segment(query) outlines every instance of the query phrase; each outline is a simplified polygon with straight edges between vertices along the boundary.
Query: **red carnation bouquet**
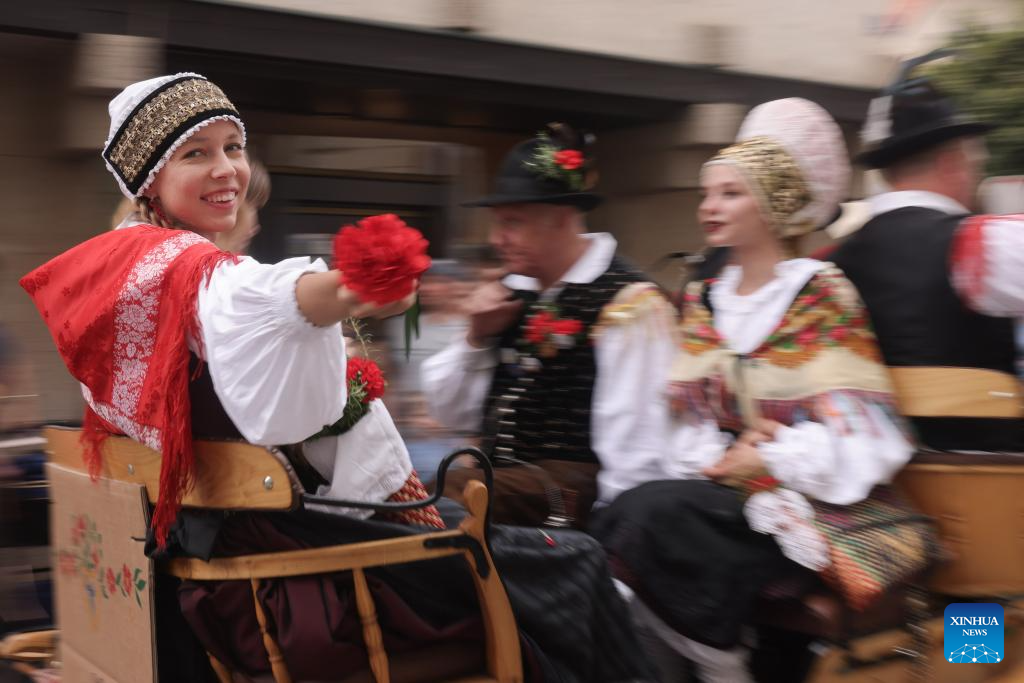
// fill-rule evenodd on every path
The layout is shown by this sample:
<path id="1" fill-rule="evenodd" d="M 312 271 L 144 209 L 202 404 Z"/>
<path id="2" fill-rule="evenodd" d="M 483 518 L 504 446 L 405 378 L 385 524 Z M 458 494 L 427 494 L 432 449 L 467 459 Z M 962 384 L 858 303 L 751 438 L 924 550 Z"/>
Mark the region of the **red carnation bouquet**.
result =
<path id="1" fill-rule="evenodd" d="M 383 305 L 400 300 L 414 291 L 417 281 L 432 263 L 427 253 L 428 242 L 419 231 L 409 226 L 393 213 L 362 218 L 355 226 L 345 225 L 335 236 L 333 245 L 335 267 L 341 271 L 341 284 L 355 292 L 364 301 Z"/>
<path id="2" fill-rule="evenodd" d="M 414 291 L 418 280 L 432 263 L 426 252 L 429 244 L 419 231 L 409 226 L 393 213 L 362 218 L 355 226 L 343 226 L 335 236 L 333 247 L 335 268 L 341 271 L 341 284 L 353 291 L 364 301 L 383 305 L 402 299 Z M 419 306 L 418 301 L 405 313 L 405 354 L 408 361 L 412 335 L 419 336 Z"/>

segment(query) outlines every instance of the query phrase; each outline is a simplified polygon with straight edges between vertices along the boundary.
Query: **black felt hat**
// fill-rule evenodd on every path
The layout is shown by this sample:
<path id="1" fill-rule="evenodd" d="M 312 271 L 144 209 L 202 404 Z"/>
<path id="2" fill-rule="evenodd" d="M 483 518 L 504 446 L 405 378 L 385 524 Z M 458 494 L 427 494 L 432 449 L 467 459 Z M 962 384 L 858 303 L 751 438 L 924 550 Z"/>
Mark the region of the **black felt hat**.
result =
<path id="1" fill-rule="evenodd" d="M 993 125 L 965 118 L 956 108 L 951 100 L 943 94 L 925 77 L 910 78 L 911 71 L 925 62 L 948 56 L 948 51 L 938 51 L 905 62 L 897 79 L 870 103 L 867 119 L 862 134 L 863 150 L 857 157 L 857 161 L 871 168 L 884 168 L 897 161 L 955 138 L 982 135 L 993 129 Z"/>
<path id="2" fill-rule="evenodd" d="M 487 207 L 512 204 L 541 203 L 571 205 L 585 212 L 595 208 L 602 200 L 601 196 L 590 191 L 596 178 L 594 170 L 595 159 L 593 153 L 594 139 L 592 135 L 578 132 L 565 124 L 553 123 L 536 136 L 517 145 L 506 155 L 495 179 L 491 194 L 463 205 L 469 207 Z"/>

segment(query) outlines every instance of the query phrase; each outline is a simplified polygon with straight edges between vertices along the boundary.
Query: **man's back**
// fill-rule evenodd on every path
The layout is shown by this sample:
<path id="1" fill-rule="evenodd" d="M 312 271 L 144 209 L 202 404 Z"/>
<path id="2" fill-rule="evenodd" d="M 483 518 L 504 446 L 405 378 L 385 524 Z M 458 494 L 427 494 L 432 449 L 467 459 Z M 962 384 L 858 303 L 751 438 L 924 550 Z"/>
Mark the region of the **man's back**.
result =
<path id="1" fill-rule="evenodd" d="M 974 313 L 962 302 L 951 284 L 949 272 L 950 248 L 958 225 L 965 216 L 917 206 L 908 206 L 877 215 L 840 247 L 833 259 L 859 290 L 868 309 L 887 365 L 899 367 L 944 367 L 977 368 L 1014 374 L 1016 353 L 1012 320 Z M 1021 447 L 1024 422 L 1015 419 L 943 418 L 916 418 L 912 420 L 922 441 L 934 448 L 954 450 L 1009 450 Z"/>

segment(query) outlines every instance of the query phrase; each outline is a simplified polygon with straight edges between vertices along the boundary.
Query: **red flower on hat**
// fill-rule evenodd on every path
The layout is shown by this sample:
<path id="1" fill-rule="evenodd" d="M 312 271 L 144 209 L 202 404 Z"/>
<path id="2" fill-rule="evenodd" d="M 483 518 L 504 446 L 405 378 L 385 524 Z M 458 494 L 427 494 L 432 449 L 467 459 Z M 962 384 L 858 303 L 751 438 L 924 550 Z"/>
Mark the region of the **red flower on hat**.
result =
<path id="1" fill-rule="evenodd" d="M 394 214 L 386 214 L 361 219 L 355 226 L 349 225 L 343 227 L 334 238 L 334 266 L 341 271 L 341 283 L 356 293 L 363 301 L 384 304 L 400 300 L 414 291 L 417 279 L 429 268 L 431 261 L 426 252 L 428 243 L 419 231 L 410 227 Z"/>
<path id="2" fill-rule="evenodd" d="M 374 400 L 383 396 L 386 384 L 380 367 L 370 359 L 358 357 L 352 357 L 347 360 L 346 376 L 350 386 L 354 382 L 362 385 L 364 392 L 361 398 L 362 403 L 367 404 Z"/>
<path id="3" fill-rule="evenodd" d="M 582 151 L 571 149 L 557 151 L 554 155 L 555 163 L 567 170 L 574 170 L 580 168 L 583 164 L 583 156 Z"/>

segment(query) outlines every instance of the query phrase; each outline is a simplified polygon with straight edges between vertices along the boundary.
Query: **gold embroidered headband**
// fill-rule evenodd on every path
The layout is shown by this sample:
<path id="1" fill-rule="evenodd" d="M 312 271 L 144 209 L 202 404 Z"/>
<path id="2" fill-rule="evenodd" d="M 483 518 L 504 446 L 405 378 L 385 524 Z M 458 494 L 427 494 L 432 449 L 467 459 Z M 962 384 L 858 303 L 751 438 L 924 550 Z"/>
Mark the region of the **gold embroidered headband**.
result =
<path id="1" fill-rule="evenodd" d="M 125 195 L 131 198 L 140 196 L 176 149 L 198 130 L 213 121 L 227 119 L 236 123 L 245 142 L 245 131 L 237 110 L 217 85 L 197 74 L 186 73 L 157 78 L 130 86 L 110 103 L 111 132 L 102 155 Z"/>
<path id="2" fill-rule="evenodd" d="M 812 193 L 795 159 L 781 146 L 768 137 L 758 136 L 740 142 L 723 149 L 705 165 L 731 163 L 738 167 L 748 181 L 773 229 L 783 238 L 804 234 L 817 227 L 809 221 L 793 222 L 793 217 L 811 201 Z"/>

